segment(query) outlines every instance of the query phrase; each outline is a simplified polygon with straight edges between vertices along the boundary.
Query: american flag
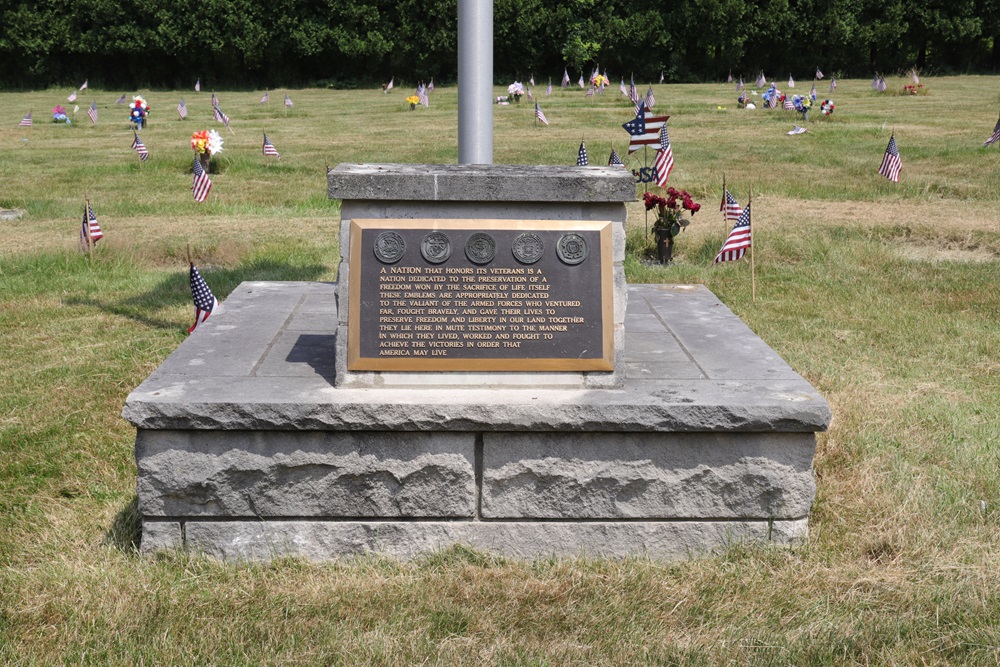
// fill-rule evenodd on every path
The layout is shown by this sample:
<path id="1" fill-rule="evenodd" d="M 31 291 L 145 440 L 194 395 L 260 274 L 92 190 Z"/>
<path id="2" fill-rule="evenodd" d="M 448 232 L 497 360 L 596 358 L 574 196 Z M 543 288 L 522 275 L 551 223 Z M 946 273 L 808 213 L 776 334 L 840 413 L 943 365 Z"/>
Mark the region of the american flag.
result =
<path id="1" fill-rule="evenodd" d="M 142 163 L 148 159 L 148 151 L 147 149 L 134 130 L 134 140 L 131 146 L 137 153 Z"/>
<path id="2" fill-rule="evenodd" d="M 664 81 L 664 74 L 662 70 L 661 71 L 659 79 L 659 83 L 662 84 Z"/>
<path id="3" fill-rule="evenodd" d="M 193 333 L 201 324 L 205 322 L 212 313 L 220 304 L 192 262 L 190 265 L 190 283 L 195 313 L 195 320 L 193 325 L 188 329 L 188 333 Z"/>
<path id="4" fill-rule="evenodd" d="M 760 88 L 766 85 L 767 83 L 766 79 L 763 72 L 761 72 L 757 79 L 755 83 L 756 87 Z"/>
<path id="5" fill-rule="evenodd" d="M 127 98 L 125 94 L 122 94 L 115 102 L 116 105 L 120 105 L 125 103 Z"/>
<path id="6" fill-rule="evenodd" d="M 533 99 L 533 95 L 531 87 L 528 87 L 526 91 L 526 97 L 528 101 L 532 101 Z"/>
<path id="7" fill-rule="evenodd" d="M 98 119 L 98 111 L 96 101 L 94 101 L 88 110 L 87 113 L 93 123 L 96 124 Z"/>
<path id="8" fill-rule="evenodd" d="M 633 80 L 630 84 L 628 91 L 628 96 L 631 102 L 635 105 L 638 110 L 641 99 L 638 93 Z"/>
<path id="9" fill-rule="evenodd" d="M 655 104 L 655 98 L 651 86 L 650 86 L 645 97 L 644 101 L 645 105 L 648 109 L 652 109 Z"/>
<path id="10" fill-rule="evenodd" d="M 294 106 L 293 102 L 287 94 L 285 94 L 284 99 L 284 106 L 290 108 Z M 390 80 L 389 88 L 393 87 L 392 86 L 392 83 Z"/>
<path id="11" fill-rule="evenodd" d="M 914 85 L 919 85 L 919 78 L 916 70 L 914 69 L 912 70 L 911 71 L 911 80 Z"/>
<path id="12" fill-rule="evenodd" d="M 228 129 L 230 125 L 230 120 L 228 116 L 222 112 L 218 105 L 213 107 L 213 118 L 217 121 L 222 122 Z"/>
<path id="13" fill-rule="evenodd" d="M 536 101 L 535 106 L 535 115 L 536 119 L 546 125 L 549 124 L 542 110 Z"/>
<path id="14" fill-rule="evenodd" d="M 768 108 L 773 109 L 777 107 L 780 95 L 776 90 L 775 93 L 768 98 L 767 101 Z"/>
<path id="15" fill-rule="evenodd" d="M 608 162 L 608 166 L 620 166 L 624 168 L 624 163 L 618 155 L 615 149 L 613 148 Z"/>
<path id="16" fill-rule="evenodd" d="M 434 82 L 432 77 L 427 87 L 428 92 L 434 92 L 435 88 Z"/>
<path id="17" fill-rule="evenodd" d="M 86 252 L 99 240 L 104 237 L 96 217 L 88 201 L 85 206 L 85 210 L 80 232 L 80 248 L 82 252 Z"/>
<path id="18" fill-rule="evenodd" d="M 386 93 L 394 88 L 394 77 L 392 77 L 386 86 L 385 91 Z M 290 106 L 287 104 L 288 98 L 287 94 L 286 93 L 286 106 Z"/>
<path id="19" fill-rule="evenodd" d="M 83 83 L 79 89 L 80 91 L 84 90 L 88 88 L 88 85 L 89 79 Z"/>
<path id="20" fill-rule="evenodd" d="M 747 250 L 752 244 L 751 219 L 751 208 L 749 203 L 739 217 L 729 234 L 720 251 L 714 259 L 713 264 L 728 261 L 735 261 L 743 258 Z"/>
<path id="21" fill-rule="evenodd" d="M 265 92 L 260 100 L 261 105 L 270 103 L 269 102 L 269 94 L 266 90 Z"/>
<path id="22" fill-rule="evenodd" d="M 587 153 L 584 142 L 581 142 L 578 153 L 577 162 L 576 161 L 577 166 L 589 166 L 589 161 Z M 998 127 L 1000 127 L 1000 121 L 998 121 Z"/>
<path id="23" fill-rule="evenodd" d="M 792 75 L 790 75 L 788 81 L 788 86 L 789 88 L 793 88 L 795 87 L 795 83 L 793 77 L 792 79 Z"/>
<path id="24" fill-rule="evenodd" d="M 742 75 L 741 75 L 738 82 L 736 88 L 737 93 L 741 91 L 745 88 L 745 84 Z"/>
<path id="25" fill-rule="evenodd" d="M 532 86 L 536 86 L 535 81 L 532 73 L 529 78 L 529 84 Z"/>
<path id="26" fill-rule="evenodd" d="M 70 102 L 74 102 L 77 98 L 77 91 L 73 91 L 67 99 Z"/>
<path id="27" fill-rule="evenodd" d="M 561 87 L 566 87 L 570 84 L 570 80 L 567 69 L 564 69 L 564 74 L 561 83 Z"/>
<path id="28" fill-rule="evenodd" d="M 727 83 L 732 83 L 734 80 L 731 73 L 731 71 L 730 69 L 727 79 Z"/>
<path id="29" fill-rule="evenodd" d="M 983 144 L 984 147 L 989 146 L 997 142 L 1000 138 L 1000 120 L 999 118 L 989 139 L 985 142 Z M 30 126 L 30 115 L 29 113 L 28 123 Z"/>
<path id="30" fill-rule="evenodd" d="M 816 79 L 820 80 L 824 78 L 824 75 L 822 71 L 817 67 L 816 69 L 815 76 Z"/>
<path id="31" fill-rule="evenodd" d="M 725 219 L 735 221 L 739 219 L 743 212 L 742 208 L 728 190 L 726 188 L 723 200 L 720 206 L 720 211 L 724 211 L 724 215 Z"/>
<path id="32" fill-rule="evenodd" d="M 587 89 L 585 96 L 588 97 L 593 97 L 595 93 L 593 86 L 592 86 Z"/>
<path id="33" fill-rule="evenodd" d="M 200 92 L 201 88 L 200 79 L 198 79 L 194 87 L 195 92 Z"/>
<path id="34" fill-rule="evenodd" d="M 893 182 L 900 182 L 901 161 L 899 151 L 893 134 L 892 135 L 885 152 L 883 159 L 877 172 Z"/>
<path id="35" fill-rule="evenodd" d="M 631 135 L 628 147 L 629 155 L 643 146 L 660 144 L 660 130 L 668 120 L 669 116 L 654 116 L 644 107 L 633 120 L 626 123 L 621 126 Z"/>
<path id="36" fill-rule="evenodd" d="M 429 107 L 429 101 L 427 93 L 427 88 L 421 83 L 416 90 L 416 95 L 423 106 Z M 529 88 L 528 95 L 528 99 L 531 100 L 530 90 Z"/>
<path id="37" fill-rule="evenodd" d="M 32 113 L 28 111 L 28 114 L 19 122 L 19 127 L 32 127 Z"/>
<path id="38" fill-rule="evenodd" d="M 674 161 L 666 124 L 660 129 L 660 148 L 657 152 L 654 162 L 654 169 L 657 185 L 662 189 L 666 184 L 670 173 L 674 166 Z"/>
<path id="39" fill-rule="evenodd" d="M 203 168 L 199 160 L 197 155 L 195 155 L 193 169 L 194 176 L 192 189 L 194 198 L 197 202 L 204 202 L 206 199 L 212 186 L 212 182 Z"/>
<path id="40" fill-rule="evenodd" d="M 552 93 L 552 88 L 551 79 L 549 79 L 546 90 L 546 96 L 550 96 Z"/>
<path id="41" fill-rule="evenodd" d="M 792 135 L 797 135 L 805 133 L 808 131 L 807 128 L 795 125 L 792 130 L 791 130 L 785 134 Z"/>
<path id="42" fill-rule="evenodd" d="M 274 156 L 280 159 L 281 157 L 280 155 L 274 146 L 270 141 L 266 133 L 264 133 L 263 146 L 263 156 Z"/>
<path id="43" fill-rule="evenodd" d="M 186 119 L 188 112 L 185 102 L 182 98 L 177 106 L 177 110 L 181 119 Z"/>
<path id="44" fill-rule="evenodd" d="M 585 82 L 583 74 L 581 73 L 578 83 L 579 86 L 582 90 L 585 86 Z"/>
<path id="45" fill-rule="evenodd" d="M 783 105 L 783 110 L 795 110 L 794 103 L 790 97 L 786 96 Z"/>
<path id="46" fill-rule="evenodd" d="M 887 83 L 884 77 L 880 77 L 877 86 L 877 90 L 880 92 L 885 92 L 887 88 Z"/>
<path id="47" fill-rule="evenodd" d="M 832 76 L 830 84 L 830 93 L 835 92 L 837 85 L 836 78 Z"/>
<path id="48" fill-rule="evenodd" d="M 810 95 L 812 101 L 816 101 L 817 99 L 817 93 L 816 89 L 815 82 L 814 82 L 811 88 Z"/>
<path id="49" fill-rule="evenodd" d="M 211 98 L 211 104 L 213 107 L 217 107 L 219 105 L 219 101 L 216 95 L 213 90 Z"/>

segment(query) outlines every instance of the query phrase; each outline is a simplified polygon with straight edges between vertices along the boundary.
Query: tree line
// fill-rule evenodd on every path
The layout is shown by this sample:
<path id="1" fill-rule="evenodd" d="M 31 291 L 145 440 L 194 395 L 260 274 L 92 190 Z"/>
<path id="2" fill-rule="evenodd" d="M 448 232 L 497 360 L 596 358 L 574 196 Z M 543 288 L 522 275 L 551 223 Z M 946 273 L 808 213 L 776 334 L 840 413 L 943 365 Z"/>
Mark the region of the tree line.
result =
<path id="1" fill-rule="evenodd" d="M 457 77 L 457 2 L 449 0 L 0 0 L 0 86 L 19 88 L 69 84 L 89 77 L 90 83 L 110 88 L 187 87 L 198 79 L 213 87 L 323 85 L 350 87 L 396 80 L 451 82 Z M 598 65 L 617 76 L 634 74 L 638 82 L 658 81 L 685 82 L 716 80 L 733 75 L 809 78 L 817 67 L 832 76 L 867 76 L 916 68 L 926 73 L 989 72 L 999 69 L 1000 0 L 563 0 L 494 0 L 494 67 L 497 83 L 530 76 L 557 81 L 567 67 L 573 80 Z"/>

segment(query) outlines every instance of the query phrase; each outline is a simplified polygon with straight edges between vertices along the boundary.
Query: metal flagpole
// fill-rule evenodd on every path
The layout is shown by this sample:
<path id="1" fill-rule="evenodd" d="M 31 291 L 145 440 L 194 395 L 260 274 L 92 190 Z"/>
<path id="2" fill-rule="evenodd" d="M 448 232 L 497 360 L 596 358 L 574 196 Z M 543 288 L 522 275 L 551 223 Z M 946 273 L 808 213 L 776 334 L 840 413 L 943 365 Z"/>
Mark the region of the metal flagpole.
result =
<path id="1" fill-rule="evenodd" d="M 493 73 L 494 19 L 494 0 L 458 0 L 458 164 L 493 164 L 493 106 L 492 95 Z"/>
<path id="2" fill-rule="evenodd" d="M 748 208 L 750 212 L 748 215 L 748 221 L 750 224 L 750 250 L 751 272 L 751 280 L 752 300 L 755 304 L 755 273 L 754 250 L 755 243 L 754 240 L 754 226 L 752 222 L 752 184 L 751 184 L 748 197 Z"/>

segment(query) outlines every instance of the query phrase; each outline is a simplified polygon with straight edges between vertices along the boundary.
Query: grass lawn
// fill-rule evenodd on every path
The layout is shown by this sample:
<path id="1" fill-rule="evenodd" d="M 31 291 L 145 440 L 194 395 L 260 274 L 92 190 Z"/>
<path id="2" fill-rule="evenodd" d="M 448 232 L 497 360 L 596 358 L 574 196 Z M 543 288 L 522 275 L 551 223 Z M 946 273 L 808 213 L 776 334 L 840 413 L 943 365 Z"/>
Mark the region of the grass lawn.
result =
<path id="1" fill-rule="evenodd" d="M 676 166 L 669 184 L 688 190 L 704 207 L 677 241 L 673 266 L 652 265 L 641 204 L 629 204 L 627 275 L 631 282 L 704 283 L 826 396 L 834 412 L 832 427 L 820 436 L 814 468 L 818 487 L 808 544 L 790 549 L 736 547 L 715 556 L 677 563 L 575 559 L 518 562 L 457 548 L 406 563 L 374 558 L 320 565 L 294 560 L 239 566 L 173 554 L 138 558 L 133 430 L 119 415 L 126 396 L 183 341 L 193 316 L 185 262 L 186 247 L 220 300 L 244 280 L 335 280 L 339 203 L 326 200 L 325 166 L 346 162 L 457 162 L 457 90 L 440 87 L 413 113 L 403 101 L 409 86 L 391 91 L 271 90 L 272 105 L 259 105 L 263 91 L 217 91 L 233 132 L 212 121 L 208 92 L 143 91 L 153 110 L 142 136 L 151 158 L 140 167 L 118 91 L 83 90 L 72 125 L 47 122 L 70 90 L 0 94 L 0 207 L 26 211 L 0 233 L 0 664 L 158 664 L 846 665 L 998 665 L 1000 651 L 1000 145 L 982 149 L 1000 110 L 1000 77 L 925 77 L 926 96 L 895 96 L 909 80 L 890 79 L 888 94 L 874 93 L 866 79 L 817 84 L 837 105 L 829 120 L 813 110 L 806 135 L 785 135 L 800 119 L 792 112 L 737 109 L 735 88 L 729 84 L 655 85 L 656 109 L 668 114 Z M 613 146 L 623 155 L 631 106 L 614 88 L 592 99 L 574 86 L 545 97 L 543 86 L 534 91 L 551 125 L 535 124 L 532 104 L 495 108 L 495 162 L 573 165 L 582 138 L 594 164 L 605 164 Z M 742 205 L 753 186 L 757 298 L 751 301 L 748 264 L 709 265 L 728 231 L 717 208 L 723 177 Z M 192 199 L 190 133 L 215 127 L 225 138 L 207 203 Z M 76 249 L 86 196 L 106 233 L 91 261 Z M 902 181 L 896 185 L 875 174 L 893 130 L 902 156 Z M 266 165 L 261 150 L 264 130 L 284 158 Z M 182 96 L 191 113 L 184 122 L 174 109 Z M 97 125 L 84 113 L 93 100 L 99 104 Z M 280 100 L 287 91 L 296 106 L 286 110 Z M 30 110 L 34 127 L 17 127 Z"/>

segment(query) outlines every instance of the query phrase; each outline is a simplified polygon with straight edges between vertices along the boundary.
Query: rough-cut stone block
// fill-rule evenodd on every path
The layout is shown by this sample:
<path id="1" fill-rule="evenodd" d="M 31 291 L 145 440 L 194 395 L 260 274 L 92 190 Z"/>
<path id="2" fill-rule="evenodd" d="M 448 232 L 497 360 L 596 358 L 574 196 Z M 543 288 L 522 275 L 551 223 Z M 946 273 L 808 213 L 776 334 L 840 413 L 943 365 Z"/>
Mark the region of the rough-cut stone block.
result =
<path id="1" fill-rule="evenodd" d="M 356 200 L 381 200 L 393 198 L 404 200 L 520 202 L 579 201 L 591 202 L 614 201 L 635 201 L 635 188 L 633 176 L 624 170 L 601 166 L 583 168 L 577 167 L 504 165 L 344 164 L 339 165 L 328 174 L 328 196 L 335 199 Z"/>
<path id="2" fill-rule="evenodd" d="M 533 519 L 729 519 L 796 519 L 807 516 L 816 489 L 810 469 L 816 440 L 812 434 L 559 434 L 486 433 L 483 438 L 482 517 L 492 519 L 528 518 Z"/>
<path id="3" fill-rule="evenodd" d="M 475 512 L 474 435 L 467 433 L 398 433 L 368 432 L 340 433 L 270 431 L 248 432 L 191 431 L 139 431 L 136 443 L 140 512 L 145 516 L 191 517 L 210 516 L 259 517 L 473 517 Z"/>
<path id="4" fill-rule="evenodd" d="M 157 551 L 180 550 L 184 547 L 181 523 L 174 521 L 154 521 L 143 519 L 142 524 L 142 532 L 140 544 L 140 552 L 146 556 Z"/>
<path id="5" fill-rule="evenodd" d="M 295 556 L 317 561 L 374 553 L 404 559 L 461 544 L 480 550 L 515 558 L 558 557 L 608 557 L 647 556 L 658 559 L 678 559 L 701 555 L 742 541 L 765 542 L 776 531 L 766 522 L 742 521 L 624 522 L 339 522 L 332 521 L 241 522 L 198 521 L 186 523 L 187 550 L 229 561 L 264 561 L 283 556 Z"/>

